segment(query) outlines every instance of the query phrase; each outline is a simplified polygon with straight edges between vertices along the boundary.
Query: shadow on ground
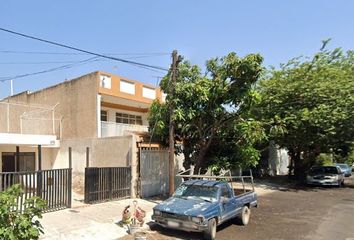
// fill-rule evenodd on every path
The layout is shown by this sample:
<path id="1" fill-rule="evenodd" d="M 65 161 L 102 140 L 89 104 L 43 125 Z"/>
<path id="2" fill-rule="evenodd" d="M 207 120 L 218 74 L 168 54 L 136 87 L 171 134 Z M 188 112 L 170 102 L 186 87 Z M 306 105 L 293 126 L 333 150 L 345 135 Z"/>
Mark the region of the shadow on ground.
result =
<path id="1" fill-rule="evenodd" d="M 255 187 L 259 187 L 268 190 L 272 190 L 284 192 L 290 192 L 305 191 L 316 192 L 319 190 L 323 190 L 337 188 L 339 187 L 334 186 L 311 186 L 292 179 L 289 179 L 288 176 L 274 176 L 276 177 L 257 178 L 256 177 L 254 181 Z M 341 188 L 354 188 L 354 182 L 353 177 L 349 177 L 351 178 L 345 178 L 344 186 L 340 187 Z"/>

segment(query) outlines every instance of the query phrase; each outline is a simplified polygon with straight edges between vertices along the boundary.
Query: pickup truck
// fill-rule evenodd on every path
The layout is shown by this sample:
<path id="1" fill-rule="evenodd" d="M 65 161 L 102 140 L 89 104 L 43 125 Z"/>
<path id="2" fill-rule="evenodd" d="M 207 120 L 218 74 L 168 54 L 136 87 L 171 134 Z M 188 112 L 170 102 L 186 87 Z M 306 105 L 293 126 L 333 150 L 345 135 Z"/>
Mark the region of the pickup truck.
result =
<path id="1" fill-rule="evenodd" d="M 243 189 L 233 189 L 225 179 L 217 180 L 194 179 L 183 182 L 176 190 L 172 197 L 157 205 L 153 209 L 152 219 L 158 224 L 164 227 L 193 232 L 203 232 L 204 239 L 215 240 L 217 226 L 231 219 L 236 218 L 243 225 L 247 225 L 250 219 L 251 207 L 257 207 L 257 197 L 252 184 L 252 190 L 246 190 L 243 184 Z M 242 184 L 244 182 L 242 177 Z"/>

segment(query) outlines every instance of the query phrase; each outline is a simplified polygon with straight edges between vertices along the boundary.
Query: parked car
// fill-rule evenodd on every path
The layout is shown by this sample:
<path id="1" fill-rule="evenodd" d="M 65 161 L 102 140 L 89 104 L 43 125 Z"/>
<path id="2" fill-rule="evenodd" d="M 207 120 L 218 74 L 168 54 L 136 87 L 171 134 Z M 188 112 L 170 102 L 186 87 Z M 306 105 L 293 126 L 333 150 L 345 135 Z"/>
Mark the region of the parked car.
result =
<path id="1" fill-rule="evenodd" d="M 257 206 L 257 194 L 252 190 L 234 190 L 226 181 L 206 180 L 189 180 L 182 183 L 175 192 L 172 197 L 154 207 L 152 218 L 158 224 L 164 227 L 194 232 L 204 232 L 204 239 L 215 240 L 216 230 L 217 226 L 229 220 L 237 217 L 239 221 L 242 225 L 247 225 L 249 221 L 251 212 L 250 208 Z"/>
<path id="2" fill-rule="evenodd" d="M 349 164 L 337 163 L 336 166 L 340 167 L 342 171 L 343 172 L 344 172 L 345 177 L 350 177 L 352 174 L 352 168 L 347 165 Z"/>
<path id="3" fill-rule="evenodd" d="M 344 174 L 341 169 L 337 166 L 315 166 L 310 169 L 307 175 L 306 182 L 310 185 L 327 185 L 342 186 L 344 183 Z"/>

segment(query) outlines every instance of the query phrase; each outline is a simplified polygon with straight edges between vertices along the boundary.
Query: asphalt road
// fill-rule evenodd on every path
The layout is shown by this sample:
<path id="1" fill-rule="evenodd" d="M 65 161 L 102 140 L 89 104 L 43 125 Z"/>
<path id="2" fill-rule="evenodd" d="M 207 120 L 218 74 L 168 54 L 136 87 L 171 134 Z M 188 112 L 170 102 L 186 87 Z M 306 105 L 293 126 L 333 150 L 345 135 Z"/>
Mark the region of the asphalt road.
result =
<path id="1" fill-rule="evenodd" d="M 346 180 L 346 186 L 342 188 L 329 187 L 323 188 L 292 188 L 279 191 L 259 197 L 259 208 L 253 208 L 250 223 L 246 226 L 240 226 L 233 222 L 226 223 L 218 227 L 216 238 L 222 240 L 244 239 L 251 240 L 258 240 L 262 239 L 277 240 L 283 239 L 292 240 L 302 239 L 321 240 L 354 240 L 354 176 Z M 156 225 L 152 225 L 152 232 L 148 234 L 147 239 L 182 239 L 195 240 L 202 239 L 202 235 L 197 233 L 188 233 L 181 231 L 165 229 Z"/>

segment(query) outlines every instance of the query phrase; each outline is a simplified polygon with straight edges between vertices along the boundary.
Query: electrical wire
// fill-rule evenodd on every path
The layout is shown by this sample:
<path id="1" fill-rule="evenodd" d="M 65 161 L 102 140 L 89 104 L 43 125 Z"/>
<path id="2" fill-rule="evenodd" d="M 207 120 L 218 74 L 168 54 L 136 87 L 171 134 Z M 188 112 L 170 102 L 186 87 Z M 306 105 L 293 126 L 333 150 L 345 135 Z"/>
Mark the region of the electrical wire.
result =
<path id="1" fill-rule="evenodd" d="M 0 62 L 0 64 L 7 65 L 32 65 L 43 64 L 41 65 L 48 64 L 56 64 L 61 63 L 59 64 L 65 63 L 69 64 L 70 63 L 77 63 L 77 61 L 49 61 L 45 62 L 41 61 L 43 62 Z M 149 55 L 151 56 L 145 55 L 147 56 L 139 56 L 129 57 L 125 59 L 135 59 L 144 58 L 160 56 L 161 55 Z M 96 61 L 108 61 L 111 59 L 100 59 Z"/>
<path id="2" fill-rule="evenodd" d="M 167 71 L 168 71 L 168 69 L 161 67 L 137 62 L 124 59 L 105 55 L 93 52 L 78 48 L 63 44 L 43 39 L 18 32 L 10 30 L 4 28 L 0 28 L 1 31 L 7 32 L 16 35 L 46 43 L 73 50 L 81 52 L 99 57 L 105 58 L 133 65 L 138 67 L 142 67 L 160 70 Z"/>
<path id="3" fill-rule="evenodd" d="M 91 57 L 91 58 L 76 62 L 77 63 L 69 64 L 57 67 L 44 70 L 36 72 L 18 75 L 10 77 L 11 76 L 4 77 L 0 77 L 0 82 L 4 82 L 7 81 L 21 78 L 36 75 L 51 72 L 55 71 L 62 70 L 85 64 L 97 61 L 99 60 L 99 57 Z"/>
<path id="4" fill-rule="evenodd" d="M 13 54 L 25 54 L 44 55 L 90 55 L 87 53 L 79 53 L 61 52 L 50 52 L 32 51 L 23 51 L 5 50 L 0 50 L 0 53 Z M 119 55 L 123 56 L 140 55 L 156 56 L 165 55 L 170 55 L 170 53 L 166 53 L 162 52 L 161 53 L 157 52 L 155 53 L 102 53 L 105 55 Z"/>

